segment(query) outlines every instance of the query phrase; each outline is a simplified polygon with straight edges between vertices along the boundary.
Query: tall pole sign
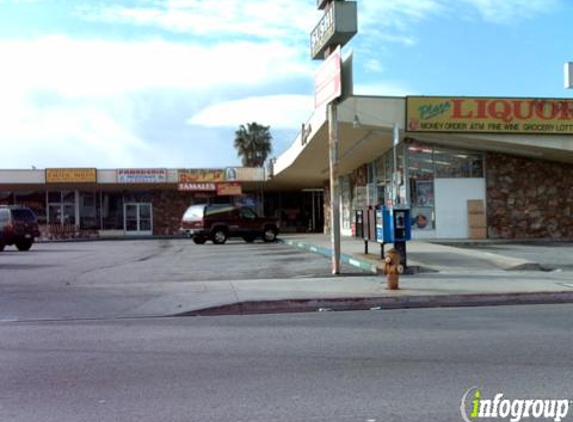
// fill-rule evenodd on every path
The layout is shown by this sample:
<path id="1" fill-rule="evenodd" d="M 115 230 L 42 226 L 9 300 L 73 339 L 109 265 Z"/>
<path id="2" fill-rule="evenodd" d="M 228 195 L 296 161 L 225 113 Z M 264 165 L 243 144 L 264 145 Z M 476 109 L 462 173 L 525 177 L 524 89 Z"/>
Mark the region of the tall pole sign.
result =
<path id="1" fill-rule="evenodd" d="M 317 72 L 315 79 L 315 108 L 328 103 L 329 154 L 330 204 L 331 237 L 332 255 L 332 275 L 340 275 L 340 195 L 339 191 L 338 150 L 339 146 L 338 131 L 337 101 L 343 93 L 341 70 L 341 47 L 349 41 L 357 32 L 357 11 L 356 2 L 341 0 L 317 0 L 317 8 L 325 11 L 323 16 L 310 34 L 310 51 L 312 59 L 321 59 L 325 60 Z"/>

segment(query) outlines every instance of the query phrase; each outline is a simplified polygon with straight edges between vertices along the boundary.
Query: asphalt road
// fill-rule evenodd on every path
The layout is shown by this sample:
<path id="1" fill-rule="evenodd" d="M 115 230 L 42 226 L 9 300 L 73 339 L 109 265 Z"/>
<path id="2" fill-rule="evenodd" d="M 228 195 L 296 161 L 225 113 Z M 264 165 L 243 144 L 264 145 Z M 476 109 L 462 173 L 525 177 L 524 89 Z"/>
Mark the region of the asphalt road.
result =
<path id="1" fill-rule="evenodd" d="M 63 319 L 131 316 L 138 313 L 138 307 L 164 296 L 187 294 L 200 294 L 205 288 L 203 281 L 209 281 L 210 288 L 222 290 L 227 280 L 302 279 L 330 276 L 330 263 L 326 258 L 278 243 L 259 243 L 229 242 L 224 245 L 196 245 L 188 239 L 149 240 L 42 243 L 35 244 L 29 252 L 20 252 L 13 248 L 6 248 L 0 255 L 0 320 Z M 355 267 L 343 265 L 342 270 L 345 274 L 362 274 Z"/>
<path id="2" fill-rule="evenodd" d="M 0 420 L 15 422 L 179 422 L 242 421 L 246 422 L 369 421 L 461 421 L 460 405 L 463 394 L 474 385 L 481 388 L 483 398 L 492 398 L 498 392 L 509 398 L 573 399 L 573 337 L 571 333 L 573 305 L 548 306 L 532 306 L 459 309 L 443 309 L 217 317 L 177 318 L 75 322 L 0 323 Z"/>

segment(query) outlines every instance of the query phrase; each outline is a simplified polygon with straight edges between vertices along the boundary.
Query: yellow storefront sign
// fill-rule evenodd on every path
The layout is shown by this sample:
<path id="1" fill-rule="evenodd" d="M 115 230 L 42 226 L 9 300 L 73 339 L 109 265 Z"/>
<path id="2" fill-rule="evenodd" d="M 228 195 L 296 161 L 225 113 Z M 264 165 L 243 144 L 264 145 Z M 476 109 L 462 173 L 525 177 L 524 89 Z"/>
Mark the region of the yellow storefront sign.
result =
<path id="1" fill-rule="evenodd" d="M 406 97 L 406 130 L 410 132 L 452 132 L 485 133 L 540 134 L 548 134 L 569 135 L 573 134 L 573 100 L 563 99 L 507 98 L 461 97 Z"/>
<path id="2" fill-rule="evenodd" d="M 225 171 L 222 169 L 180 169 L 178 172 L 178 181 L 181 183 L 209 182 L 225 182 Z"/>
<path id="3" fill-rule="evenodd" d="M 50 169 L 46 169 L 46 183 L 96 183 L 97 179 L 97 170 L 94 168 L 52 168 Z"/>

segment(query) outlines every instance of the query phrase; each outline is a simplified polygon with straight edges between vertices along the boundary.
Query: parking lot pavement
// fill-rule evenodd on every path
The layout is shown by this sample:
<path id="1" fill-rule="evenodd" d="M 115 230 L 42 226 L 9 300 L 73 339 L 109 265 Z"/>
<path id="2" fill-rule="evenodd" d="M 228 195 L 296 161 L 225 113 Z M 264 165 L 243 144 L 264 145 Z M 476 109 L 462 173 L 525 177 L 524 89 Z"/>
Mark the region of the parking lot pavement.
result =
<path id="1" fill-rule="evenodd" d="M 150 301 L 158 302 L 157 314 L 161 314 L 161 301 L 165 302 L 166 309 L 172 307 L 172 294 L 176 296 L 183 294 L 198 295 L 207 288 L 222 291 L 222 296 L 232 294 L 227 282 L 231 280 L 302 279 L 330 276 L 330 263 L 326 258 L 295 249 L 283 244 L 229 242 L 224 245 L 196 245 L 188 239 L 141 240 L 50 243 L 36 243 L 29 252 L 20 252 L 13 248 L 6 248 L 0 255 L 0 320 L 119 317 L 133 314 L 133 310 Z M 351 266 L 345 266 L 342 271 L 347 274 L 361 274 L 359 270 Z"/>

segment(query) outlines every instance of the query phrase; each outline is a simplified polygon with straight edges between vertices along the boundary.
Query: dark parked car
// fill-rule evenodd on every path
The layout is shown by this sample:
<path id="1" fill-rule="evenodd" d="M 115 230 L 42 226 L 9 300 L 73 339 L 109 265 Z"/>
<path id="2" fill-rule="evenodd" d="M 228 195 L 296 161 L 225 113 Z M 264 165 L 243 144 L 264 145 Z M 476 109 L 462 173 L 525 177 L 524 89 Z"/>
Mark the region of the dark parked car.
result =
<path id="1" fill-rule="evenodd" d="M 26 207 L 20 206 L 0 206 L 0 251 L 2 251 L 6 245 L 15 245 L 19 251 L 26 251 L 30 249 L 35 240 L 40 234 L 38 227 L 36 216 L 32 210 Z"/>
<path id="2" fill-rule="evenodd" d="M 254 210 L 248 207 L 224 205 L 193 205 L 188 208 L 182 218 L 180 232 L 192 238 L 195 243 L 202 244 L 209 240 L 216 244 L 224 244 L 229 237 L 241 237 L 247 242 L 252 242 L 257 238 L 261 238 L 266 242 L 275 242 L 279 231 L 277 220 L 258 216 Z"/>

